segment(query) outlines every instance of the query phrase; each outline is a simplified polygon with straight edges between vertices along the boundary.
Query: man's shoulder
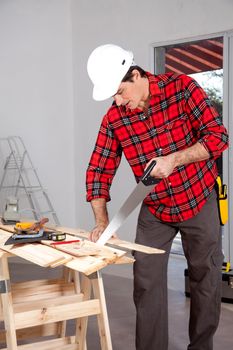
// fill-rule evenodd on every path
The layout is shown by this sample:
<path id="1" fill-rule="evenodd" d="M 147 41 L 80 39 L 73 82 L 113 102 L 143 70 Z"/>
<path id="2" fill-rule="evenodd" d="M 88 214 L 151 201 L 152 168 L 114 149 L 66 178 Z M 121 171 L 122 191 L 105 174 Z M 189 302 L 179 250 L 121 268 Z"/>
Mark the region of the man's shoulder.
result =
<path id="1" fill-rule="evenodd" d="M 170 83 L 174 83 L 172 82 L 178 81 L 185 82 L 190 80 L 191 78 L 185 74 L 181 73 L 180 74 L 172 72 L 166 72 L 168 73 L 160 74 L 154 76 L 157 81 L 157 84 L 161 87 L 168 85 Z"/>
<path id="2" fill-rule="evenodd" d="M 125 114 L 123 108 L 117 106 L 115 102 L 113 102 L 113 103 L 109 109 L 107 111 L 106 115 L 104 117 L 105 121 L 111 124 L 122 118 L 124 115 Z"/>

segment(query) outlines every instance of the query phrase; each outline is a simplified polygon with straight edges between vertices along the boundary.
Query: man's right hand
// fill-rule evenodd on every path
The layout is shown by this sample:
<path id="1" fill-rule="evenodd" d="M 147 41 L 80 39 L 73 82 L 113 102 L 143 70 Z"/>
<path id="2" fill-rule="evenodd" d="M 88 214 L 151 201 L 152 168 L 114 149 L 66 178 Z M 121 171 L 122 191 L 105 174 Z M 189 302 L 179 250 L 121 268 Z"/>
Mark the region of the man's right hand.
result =
<path id="1" fill-rule="evenodd" d="M 96 226 L 94 227 L 90 233 L 89 238 L 91 241 L 96 242 L 104 231 L 106 227 L 107 227 L 109 222 L 107 208 L 106 204 L 106 200 L 102 198 L 98 198 L 91 201 L 92 208 L 94 213 L 95 217 Z M 112 237 L 116 238 L 118 237 L 114 234 L 113 233 Z"/>
<path id="2" fill-rule="evenodd" d="M 104 231 L 107 226 L 108 225 L 100 224 L 94 227 L 90 233 L 89 238 L 92 242 L 96 242 L 99 239 L 101 235 Z M 115 232 L 112 236 L 113 238 L 117 238 L 117 234 L 116 236 Z"/>
<path id="3" fill-rule="evenodd" d="M 89 238 L 92 242 L 96 242 L 99 238 L 107 226 L 107 224 L 97 224 L 92 230 L 90 233 Z"/>

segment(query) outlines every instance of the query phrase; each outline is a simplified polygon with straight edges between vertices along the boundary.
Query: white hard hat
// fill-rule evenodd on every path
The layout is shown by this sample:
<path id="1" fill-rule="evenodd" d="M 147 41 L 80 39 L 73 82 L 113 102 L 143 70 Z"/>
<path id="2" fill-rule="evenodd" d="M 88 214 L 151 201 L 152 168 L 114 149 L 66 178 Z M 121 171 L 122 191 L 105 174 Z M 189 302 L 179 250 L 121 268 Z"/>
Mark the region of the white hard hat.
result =
<path id="1" fill-rule="evenodd" d="M 87 68 L 88 74 L 91 80 L 94 85 L 93 92 L 93 99 L 97 101 L 104 100 L 112 96 L 116 93 L 123 78 L 133 63 L 133 53 L 125 50 L 118 46 L 112 44 L 108 44 L 97 47 L 90 55 L 87 64 Z"/>

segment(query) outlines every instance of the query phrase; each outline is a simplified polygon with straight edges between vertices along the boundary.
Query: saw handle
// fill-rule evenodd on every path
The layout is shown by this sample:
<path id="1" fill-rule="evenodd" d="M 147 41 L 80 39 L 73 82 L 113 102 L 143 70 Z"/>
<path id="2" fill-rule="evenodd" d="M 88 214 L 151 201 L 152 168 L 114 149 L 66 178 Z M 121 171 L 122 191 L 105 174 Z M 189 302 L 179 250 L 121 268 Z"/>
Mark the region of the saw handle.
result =
<path id="1" fill-rule="evenodd" d="M 143 184 L 147 186 L 159 183 L 161 180 L 154 177 L 150 176 L 150 174 L 152 170 L 156 164 L 156 160 L 153 160 L 144 172 L 140 180 Z"/>

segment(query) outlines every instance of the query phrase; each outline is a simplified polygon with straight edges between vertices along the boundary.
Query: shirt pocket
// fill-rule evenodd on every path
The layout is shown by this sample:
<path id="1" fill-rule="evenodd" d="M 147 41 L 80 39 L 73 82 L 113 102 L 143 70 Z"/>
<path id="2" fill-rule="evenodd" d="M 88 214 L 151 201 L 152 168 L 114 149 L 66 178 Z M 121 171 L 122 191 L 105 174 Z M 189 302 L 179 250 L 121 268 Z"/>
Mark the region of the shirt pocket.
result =
<path id="1" fill-rule="evenodd" d="M 192 126 L 187 114 L 183 113 L 176 118 L 166 123 L 157 130 L 159 141 L 161 146 L 164 150 L 165 154 L 180 150 L 187 146 L 191 146 L 194 142 L 195 137 Z"/>
<path id="2" fill-rule="evenodd" d="M 184 125 L 187 123 L 188 118 L 187 114 L 183 113 L 180 116 L 165 124 L 165 130 L 171 130 L 182 127 Z"/>

